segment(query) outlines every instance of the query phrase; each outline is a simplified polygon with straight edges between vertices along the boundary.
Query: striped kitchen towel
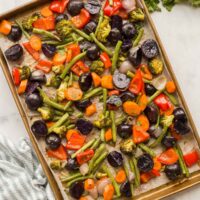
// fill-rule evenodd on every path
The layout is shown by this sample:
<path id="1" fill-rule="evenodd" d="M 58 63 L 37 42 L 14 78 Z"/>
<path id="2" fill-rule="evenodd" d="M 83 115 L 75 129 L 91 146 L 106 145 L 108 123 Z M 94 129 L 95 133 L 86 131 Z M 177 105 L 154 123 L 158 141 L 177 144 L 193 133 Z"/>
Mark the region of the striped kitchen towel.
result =
<path id="1" fill-rule="evenodd" d="M 0 200 L 54 200 L 52 192 L 46 178 L 34 152 L 30 142 L 28 139 L 21 139 L 18 143 L 14 144 L 3 136 L 0 134 Z"/>

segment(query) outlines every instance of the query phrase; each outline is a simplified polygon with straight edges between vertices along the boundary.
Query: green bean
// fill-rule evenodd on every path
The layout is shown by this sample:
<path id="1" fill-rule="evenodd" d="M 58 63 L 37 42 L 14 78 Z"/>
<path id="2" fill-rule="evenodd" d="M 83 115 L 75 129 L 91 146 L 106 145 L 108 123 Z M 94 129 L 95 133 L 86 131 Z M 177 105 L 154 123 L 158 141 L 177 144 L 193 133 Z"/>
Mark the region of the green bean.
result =
<path id="1" fill-rule="evenodd" d="M 71 176 L 68 174 L 64 175 L 60 177 L 62 183 L 63 182 L 67 182 L 82 176 L 82 174 L 78 172 L 79 173 L 73 174 Z"/>
<path id="2" fill-rule="evenodd" d="M 72 27 L 74 31 L 84 38 L 89 41 L 91 41 L 91 37 L 84 32 L 74 27 Z"/>
<path id="3" fill-rule="evenodd" d="M 69 114 L 67 113 L 65 113 L 55 124 L 48 129 L 48 133 L 51 133 L 55 128 L 59 127 L 65 123 L 69 117 Z"/>
<path id="4" fill-rule="evenodd" d="M 138 145 L 139 147 L 153 157 L 157 156 L 156 155 L 156 153 L 154 151 L 144 144 L 143 145 L 142 143 Z"/>
<path id="5" fill-rule="evenodd" d="M 90 35 L 93 40 L 100 49 L 105 52 L 110 56 L 111 56 L 114 54 L 110 51 L 112 50 L 107 49 L 104 45 L 105 44 L 103 44 L 99 41 L 98 40 L 95 35 L 96 34 L 92 33 Z"/>
<path id="6" fill-rule="evenodd" d="M 58 121 L 61 117 L 62 116 L 54 116 L 52 120 L 54 122 Z"/>
<path id="7" fill-rule="evenodd" d="M 99 15 L 101 16 L 99 18 L 97 27 L 95 32 L 95 36 L 96 36 L 99 30 L 99 29 L 104 17 L 103 11 L 101 8 Z"/>
<path id="8" fill-rule="evenodd" d="M 69 124 L 71 125 L 67 126 L 67 130 L 74 129 L 76 127 L 75 124 Z"/>
<path id="9" fill-rule="evenodd" d="M 55 48 L 59 49 L 57 50 L 65 48 L 66 46 L 74 43 L 73 40 L 73 38 L 71 38 L 71 41 L 69 41 L 64 44 L 59 45 Z M 77 42 L 79 42 L 83 40 L 85 38 L 79 37 L 77 40 Z"/>
<path id="10" fill-rule="evenodd" d="M 127 119 L 127 116 L 122 114 L 122 116 L 121 116 L 115 120 L 115 123 L 117 127 L 119 125 Z"/>
<path id="11" fill-rule="evenodd" d="M 68 83 L 68 87 L 72 86 L 73 82 L 73 74 L 74 73 L 70 72 L 70 75 Z"/>
<path id="12" fill-rule="evenodd" d="M 108 176 L 110 178 L 113 185 L 115 189 L 116 194 L 118 197 L 122 194 L 120 194 L 120 190 L 119 186 L 115 180 L 114 176 L 113 175 L 110 171 L 107 165 L 105 164 L 103 164 L 102 168 L 103 170 Z"/>
<path id="13" fill-rule="evenodd" d="M 63 116 L 64 113 L 60 111 L 56 110 L 54 110 L 55 115 L 62 116 Z"/>
<path id="14" fill-rule="evenodd" d="M 102 142 L 106 141 L 105 140 L 105 128 L 102 128 L 100 132 L 100 137 Z"/>
<path id="15" fill-rule="evenodd" d="M 95 150 L 100 144 L 101 143 L 101 139 L 99 138 L 94 140 L 96 141 L 94 143 L 90 148 Z"/>
<path id="16" fill-rule="evenodd" d="M 166 91 L 164 91 L 164 94 L 169 98 L 173 105 L 178 106 L 179 104 L 177 100 L 177 98 L 176 98 L 171 94 L 170 94 Z"/>
<path id="17" fill-rule="evenodd" d="M 139 170 L 137 166 L 137 162 L 136 158 L 133 157 L 133 163 L 135 174 L 135 180 L 136 186 L 140 186 L 140 174 Z"/>
<path id="18" fill-rule="evenodd" d="M 99 164 L 107 157 L 108 153 L 109 152 L 103 152 L 103 154 L 99 156 L 99 158 L 94 162 L 93 166 L 94 168 L 98 167 Z"/>
<path id="19" fill-rule="evenodd" d="M 83 146 L 77 151 L 73 154 L 71 156 L 72 160 L 74 158 L 80 153 L 84 151 L 90 147 L 91 146 L 92 146 L 95 141 L 95 139 L 94 139 L 90 141 Z"/>
<path id="20" fill-rule="evenodd" d="M 90 91 L 84 95 L 83 100 L 84 100 L 88 99 L 97 95 L 101 92 L 102 92 L 102 88 L 101 87 L 97 87 L 99 88 L 96 88 Z"/>
<path id="21" fill-rule="evenodd" d="M 34 28 L 33 29 L 33 33 L 47 36 L 47 37 L 60 41 L 62 40 L 57 36 L 51 32 L 45 30 Z"/>
<path id="22" fill-rule="evenodd" d="M 112 138 L 114 143 L 116 143 L 117 136 L 116 129 L 115 119 L 115 115 L 114 111 L 110 111 L 110 115 L 112 123 L 112 128 L 111 126 L 112 130 Z"/>
<path id="23" fill-rule="evenodd" d="M 31 36 L 29 34 L 23 27 L 21 24 L 22 23 L 19 23 L 16 19 L 15 21 L 17 25 L 18 25 L 25 37 L 29 40 Z"/>
<path id="24" fill-rule="evenodd" d="M 93 175 L 87 175 L 89 176 L 85 176 L 76 178 L 73 180 L 67 183 L 66 187 L 70 187 L 74 182 L 81 181 L 91 178 L 95 178 L 94 177 Z"/>
<path id="25" fill-rule="evenodd" d="M 121 47 L 123 43 L 123 42 L 119 40 L 115 48 L 115 49 L 112 60 L 112 64 L 111 73 L 113 74 L 117 67 L 117 64 L 118 60 Z"/>
<path id="26" fill-rule="evenodd" d="M 126 75 L 130 78 L 134 78 L 135 74 L 133 72 L 129 71 L 128 71 Z M 152 82 L 148 80 L 143 78 L 144 83 L 150 83 Z"/>
<path id="27" fill-rule="evenodd" d="M 149 104 L 158 96 L 163 92 L 163 90 L 159 90 L 155 92 L 148 100 L 148 104 Z"/>
<path id="28" fill-rule="evenodd" d="M 133 43 L 133 46 L 136 47 L 138 45 L 141 40 L 144 33 L 144 29 L 140 29 L 138 34 L 136 38 Z"/>
<path id="29" fill-rule="evenodd" d="M 64 107 L 65 112 L 66 111 L 70 108 L 73 103 L 72 101 L 68 101 Z"/>
<path id="30" fill-rule="evenodd" d="M 64 79 L 67 74 L 71 68 L 75 63 L 81 59 L 86 56 L 86 52 L 84 52 L 80 54 L 75 57 L 68 63 L 60 77 L 62 79 Z"/>
<path id="31" fill-rule="evenodd" d="M 106 111 L 107 105 L 107 101 L 106 103 L 107 99 L 107 95 L 108 95 L 107 89 L 103 88 L 103 113 L 107 112 Z"/>

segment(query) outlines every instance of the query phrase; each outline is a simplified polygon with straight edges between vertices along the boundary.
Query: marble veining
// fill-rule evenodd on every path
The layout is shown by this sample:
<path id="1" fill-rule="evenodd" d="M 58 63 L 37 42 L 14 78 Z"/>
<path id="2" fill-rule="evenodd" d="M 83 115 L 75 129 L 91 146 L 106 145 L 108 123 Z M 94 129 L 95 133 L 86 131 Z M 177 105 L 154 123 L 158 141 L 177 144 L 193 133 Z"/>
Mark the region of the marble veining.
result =
<path id="1" fill-rule="evenodd" d="M 199 102 L 200 94 L 200 88 L 199 90 L 200 82 L 200 28 L 199 24 L 200 16 L 200 8 L 198 9 L 192 8 L 186 5 L 179 5 L 174 8 L 173 12 L 170 13 L 163 9 L 162 13 L 156 13 L 152 14 L 153 19 L 160 36 L 168 55 L 181 88 L 198 130 L 200 135 L 200 100 Z M 16 142 L 19 138 L 27 135 L 23 123 L 13 99 L 1 69 L 0 70 L 0 133 L 5 135 L 12 140 Z M 176 194 L 166 199 L 171 200 L 186 200 L 190 199 L 195 200 L 199 199 L 200 193 L 199 184 L 189 190 Z M 0 0 L 0 15 L 4 12 L 30 0 Z"/>

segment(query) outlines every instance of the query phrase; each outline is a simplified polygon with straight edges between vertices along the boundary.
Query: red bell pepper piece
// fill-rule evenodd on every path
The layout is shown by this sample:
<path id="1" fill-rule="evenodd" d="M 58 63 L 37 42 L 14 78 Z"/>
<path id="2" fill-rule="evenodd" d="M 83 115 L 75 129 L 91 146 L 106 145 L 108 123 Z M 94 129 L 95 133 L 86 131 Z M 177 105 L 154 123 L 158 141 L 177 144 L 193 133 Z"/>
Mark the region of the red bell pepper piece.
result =
<path id="1" fill-rule="evenodd" d="M 41 60 L 43 59 L 39 60 L 38 65 L 35 66 L 35 68 L 41 70 L 46 73 L 49 73 L 51 70 L 53 65 L 52 61 L 46 60 Z"/>
<path id="2" fill-rule="evenodd" d="M 103 11 L 104 9 L 104 14 L 108 16 L 112 16 L 113 15 L 121 8 L 122 8 L 122 4 L 121 0 L 113 0 L 113 6 L 110 6 L 109 1 L 110 0 L 106 0 L 106 2 Z"/>
<path id="3" fill-rule="evenodd" d="M 177 162 L 179 157 L 175 150 L 172 148 L 170 148 L 164 152 L 158 157 L 158 161 L 162 163 L 162 164 L 169 165 L 173 164 Z"/>
<path id="4" fill-rule="evenodd" d="M 89 12 L 85 9 L 84 8 L 82 9 L 81 10 L 80 14 L 71 18 L 72 23 L 73 23 L 76 28 L 81 29 L 89 22 L 91 17 Z"/>
<path id="5" fill-rule="evenodd" d="M 45 30 L 49 31 L 47 30 L 54 30 L 55 28 L 55 18 L 54 16 L 50 16 L 45 18 L 40 18 L 36 21 L 33 23 L 33 27 L 36 28 Z"/>
<path id="6" fill-rule="evenodd" d="M 162 94 L 161 94 L 155 98 L 154 101 L 154 102 L 162 111 L 166 111 L 171 108 L 171 103 L 166 95 Z"/>
<path id="7" fill-rule="evenodd" d="M 136 72 L 136 73 L 129 85 L 129 91 L 137 95 L 138 94 L 143 91 L 144 87 L 144 83 L 142 77 L 141 71 L 139 68 Z"/>
<path id="8" fill-rule="evenodd" d="M 112 65 L 112 63 L 107 53 L 106 52 L 102 52 L 100 56 L 101 61 L 103 62 L 106 69 L 110 68 Z"/>
<path id="9" fill-rule="evenodd" d="M 152 169 L 151 172 L 152 175 L 156 176 L 160 176 L 161 175 L 159 171 L 155 169 Z"/>
<path id="10" fill-rule="evenodd" d="M 69 1 L 70 0 L 59 0 L 61 1 L 57 0 L 53 0 L 50 5 L 49 7 L 51 11 L 58 13 L 64 13 L 65 10 Z"/>
<path id="11" fill-rule="evenodd" d="M 67 50 L 71 50 L 72 52 L 72 58 L 73 58 L 81 53 L 81 50 L 79 45 L 77 44 L 71 44 L 67 46 Z"/>
<path id="12" fill-rule="evenodd" d="M 187 166 L 190 167 L 198 162 L 199 158 L 199 155 L 197 151 L 195 150 L 193 150 L 193 151 L 183 156 L 184 158 L 184 160 Z"/>
<path id="13" fill-rule="evenodd" d="M 20 83 L 21 81 L 20 75 L 20 72 L 18 68 L 16 67 L 15 66 L 12 70 L 12 74 L 14 83 L 17 87 Z"/>
<path id="14" fill-rule="evenodd" d="M 133 141 L 136 145 L 137 144 L 147 141 L 150 137 L 150 135 L 140 127 L 135 125 L 134 127 L 133 125 Z"/>
<path id="15" fill-rule="evenodd" d="M 34 50 L 31 46 L 29 42 L 25 42 L 27 43 L 23 43 L 24 48 L 25 48 L 32 57 L 37 61 L 40 59 L 40 55 L 38 51 Z"/>
<path id="16" fill-rule="evenodd" d="M 50 157 L 56 158 L 60 160 L 66 160 L 67 158 L 67 154 L 65 149 L 63 145 L 59 145 L 61 146 L 59 147 L 58 148 L 54 150 L 49 150 L 51 149 L 47 150 L 47 155 Z"/>
<path id="17" fill-rule="evenodd" d="M 79 149 L 84 145 L 86 137 L 76 132 L 74 132 L 70 138 L 66 145 L 66 148 L 70 150 L 77 150 Z"/>
<path id="18" fill-rule="evenodd" d="M 78 76 L 79 76 L 84 73 L 89 72 L 89 67 L 82 61 L 78 61 L 71 69 L 71 71 L 77 75 Z"/>
<path id="19" fill-rule="evenodd" d="M 94 150 L 93 149 L 89 149 L 85 151 L 80 153 L 76 156 L 77 160 L 80 165 L 89 161 L 90 159 L 91 161 L 91 159 L 94 155 Z"/>

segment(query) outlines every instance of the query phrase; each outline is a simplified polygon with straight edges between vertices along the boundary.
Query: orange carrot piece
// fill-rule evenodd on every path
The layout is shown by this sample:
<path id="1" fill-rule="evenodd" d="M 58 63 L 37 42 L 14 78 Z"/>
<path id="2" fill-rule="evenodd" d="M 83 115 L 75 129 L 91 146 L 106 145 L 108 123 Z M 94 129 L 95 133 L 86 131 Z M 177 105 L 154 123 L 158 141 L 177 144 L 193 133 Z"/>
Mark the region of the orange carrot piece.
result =
<path id="1" fill-rule="evenodd" d="M 143 111 L 144 111 L 148 103 L 148 99 L 146 95 L 145 94 L 141 94 L 143 95 L 139 98 L 138 104 L 142 112 Z"/>
<path id="2" fill-rule="evenodd" d="M 49 6 L 46 6 L 42 8 L 41 11 L 41 15 L 44 17 L 49 17 L 53 15 L 53 13 L 49 8 Z"/>
<path id="3" fill-rule="evenodd" d="M 101 79 L 99 75 L 98 75 L 94 72 L 90 73 L 92 74 L 93 83 L 95 87 L 97 87 L 101 85 Z"/>
<path id="4" fill-rule="evenodd" d="M 152 177 L 151 173 L 147 172 L 148 173 L 143 173 L 140 175 L 140 179 L 142 183 L 146 183 L 149 182 L 149 181 Z"/>
<path id="5" fill-rule="evenodd" d="M 67 60 L 66 59 L 67 56 L 65 52 L 58 52 L 54 55 L 53 60 L 53 64 L 56 65 L 60 65 L 65 64 L 63 63 Z"/>
<path id="6" fill-rule="evenodd" d="M 46 124 L 48 128 L 52 127 L 55 123 L 56 122 L 53 122 L 49 121 L 51 122 L 46 122 Z"/>
<path id="7" fill-rule="evenodd" d="M 79 132 L 75 129 L 71 129 L 67 131 L 66 135 L 66 139 L 69 141 L 72 135 L 72 134 L 76 133 L 74 134 L 79 134 Z"/>
<path id="8" fill-rule="evenodd" d="M 66 55 L 66 62 L 70 62 L 72 59 L 72 50 L 68 49 L 70 50 L 67 50 Z"/>
<path id="9" fill-rule="evenodd" d="M 173 81 L 169 81 L 168 83 L 167 81 L 166 88 L 167 92 L 170 93 L 174 93 L 176 90 L 176 86 L 174 82 Z"/>
<path id="10" fill-rule="evenodd" d="M 159 171 L 161 170 L 162 166 L 162 165 L 158 160 L 156 156 L 154 159 L 153 157 L 154 165 L 153 169 Z"/>
<path id="11" fill-rule="evenodd" d="M 137 126 L 139 126 L 145 131 L 147 131 L 149 128 L 150 124 L 148 119 L 144 114 L 140 114 L 142 115 L 139 115 L 136 122 Z"/>
<path id="12" fill-rule="evenodd" d="M 122 169 L 118 171 L 115 177 L 116 182 L 118 183 L 122 183 L 126 181 L 126 174 L 124 170 Z"/>
<path id="13" fill-rule="evenodd" d="M 101 84 L 103 88 L 109 89 L 113 89 L 113 82 L 112 77 L 113 79 L 112 75 L 104 75 L 101 80 Z"/>
<path id="14" fill-rule="evenodd" d="M 27 87 L 28 81 L 27 79 L 23 80 L 22 80 L 18 89 L 18 94 L 20 95 L 25 93 Z"/>
<path id="15" fill-rule="evenodd" d="M 30 42 L 27 42 L 23 43 L 23 45 L 24 47 L 32 57 L 37 61 L 40 59 L 40 55 L 38 51 L 35 50 L 31 47 Z"/>
<path id="16" fill-rule="evenodd" d="M 162 153 L 161 154 L 158 158 L 158 161 L 162 163 L 162 164 L 169 165 L 173 164 L 177 162 L 179 157 L 175 150 L 173 148 L 169 148 L 169 149 L 165 151 Z"/>
<path id="17" fill-rule="evenodd" d="M 91 116 L 95 113 L 97 112 L 96 103 L 95 105 L 94 103 L 90 105 L 86 108 L 85 115 L 89 117 L 90 116 Z"/>
<path id="18" fill-rule="evenodd" d="M 110 127 L 105 133 L 105 141 L 107 142 L 112 140 L 112 131 Z"/>
<path id="19" fill-rule="evenodd" d="M 29 41 L 32 48 L 36 51 L 40 51 L 42 47 L 42 42 L 40 38 L 41 37 L 35 36 L 37 35 L 33 35 L 31 36 Z"/>
<path id="20" fill-rule="evenodd" d="M 86 179 L 84 183 L 84 189 L 87 191 L 93 189 L 95 187 L 95 183 L 93 179 L 89 178 L 90 179 Z"/>
<path id="21" fill-rule="evenodd" d="M 81 90 L 81 89 L 73 87 L 70 87 L 66 89 L 65 92 L 65 96 L 67 100 L 72 101 L 77 101 L 82 99 L 83 93 Z"/>
<path id="22" fill-rule="evenodd" d="M 131 116 L 137 116 L 141 113 L 141 109 L 139 105 L 132 101 L 125 101 L 127 102 L 123 103 L 123 108 L 126 113 Z"/>
<path id="23" fill-rule="evenodd" d="M 150 137 L 150 135 L 148 133 L 138 126 L 134 125 L 136 126 L 133 126 L 133 141 L 136 145 L 137 144 L 147 141 Z"/>
<path id="24" fill-rule="evenodd" d="M 107 184 L 105 187 L 103 194 L 104 200 L 112 200 L 114 195 L 114 188 L 112 184 Z"/>
<path id="25" fill-rule="evenodd" d="M 110 96 L 115 95 L 119 95 L 120 94 L 119 90 L 112 90 L 108 92 L 109 97 Z"/>
<path id="26" fill-rule="evenodd" d="M 10 33 L 11 29 L 11 23 L 10 22 L 6 20 L 2 20 L 0 24 L 0 33 L 5 34 L 3 35 L 8 35 Z"/>

